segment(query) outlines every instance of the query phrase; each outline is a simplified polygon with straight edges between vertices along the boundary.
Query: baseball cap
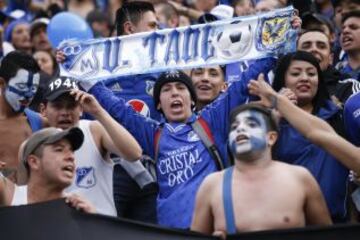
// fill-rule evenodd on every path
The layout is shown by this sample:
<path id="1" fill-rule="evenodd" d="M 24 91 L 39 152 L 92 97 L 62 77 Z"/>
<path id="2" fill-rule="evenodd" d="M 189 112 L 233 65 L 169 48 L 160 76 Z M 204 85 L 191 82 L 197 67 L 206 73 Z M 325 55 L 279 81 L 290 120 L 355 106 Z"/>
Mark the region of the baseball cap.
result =
<path id="1" fill-rule="evenodd" d="M 170 82 L 180 82 L 184 84 L 188 89 L 190 93 L 191 97 L 191 98 L 195 103 L 197 99 L 195 90 L 190 77 L 182 71 L 178 70 L 173 70 L 171 71 L 165 72 L 160 75 L 154 86 L 153 95 L 155 106 L 159 106 L 158 105 L 160 101 L 160 91 L 163 85 Z"/>
<path id="2" fill-rule="evenodd" d="M 44 96 L 45 100 L 49 101 L 53 101 L 60 96 L 65 93 L 67 93 L 74 89 L 79 89 L 77 82 L 77 81 L 69 77 L 60 76 L 52 79 L 47 86 L 45 90 Z"/>
<path id="3" fill-rule="evenodd" d="M 35 31 L 36 30 L 41 27 L 45 27 L 46 28 L 50 21 L 48 18 L 43 17 L 41 18 L 36 19 L 31 23 L 30 28 L 30 36 L 32 37 Z"/>
<path id="4" fill-rule="evenodd" d="M 23 146 L 22 151 L 20 155 L 21 156 L 21 160 L 26 166 L 28 156 L 34 153 L 39 146 L 44 145 L 50 145 L 55 143 L 63 139 L 67 139 L 69 141 L 73 151 L 75 151 L 80 148 L 82 144 L 84 139 L 84 135 L 81 129 L 77 127 L 75 127 L 65 130 L 59 128 L 49 127 L 50 128 L 45 128 L 32 134 L 26 141 L 25 145 Z"/>
<path id="5" fill-rule="evenodd" d="M 233 17 L 234 13 L 234 8 L 230 6 L 222 4 L 220 4 L 216 6 L 208 13 L 206 13 L 199 18 L 198 21 L 200 23 L 205 23 L 212 22 L 217 20 L 228 19 Z"/>

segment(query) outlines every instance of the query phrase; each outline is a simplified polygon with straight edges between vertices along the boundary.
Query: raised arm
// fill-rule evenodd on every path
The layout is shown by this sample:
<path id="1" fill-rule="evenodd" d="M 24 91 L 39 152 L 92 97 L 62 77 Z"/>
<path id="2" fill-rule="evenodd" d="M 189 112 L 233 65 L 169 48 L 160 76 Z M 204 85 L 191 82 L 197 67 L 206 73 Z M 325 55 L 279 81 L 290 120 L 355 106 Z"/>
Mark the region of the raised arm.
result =
<path id="1" fill-rule="evenodd" d="M 250 93 L 259 96 L 263 104 L 268 107 L 275 107 L 287 121 L 303 135 L 313 143 L 323 148 L 337 159 L 348 168 L 360 174 L 360 148 L 356 147 L 337 134 L 329 124 L 323 120 L 304 111 L 296 106 L 287 98 L 277 93 L 264 81 L 264 77 L 260 75 L 257 81 L 251 80 L 248 86 Z"/>
<path id="2" fill-rule="evenodd" d="M 95 98 L 95 97 L 85 92 L 78 90 L 74 90 L 70 93 L 75 96 L 75 100 L 79 102 L 85 112 L 87 112 L 94 116 L 98 122 L 92 125 L 96 135 L 100 137 L 100 141 L 101 147 L 108 151 L 116 154 L 124 158 L 124 159 L 133 161 L 137 160 L 141 157 L 142 151 L 141 147 L 132 135 L 120 124 L 111 117 L 101 106 Z"/>

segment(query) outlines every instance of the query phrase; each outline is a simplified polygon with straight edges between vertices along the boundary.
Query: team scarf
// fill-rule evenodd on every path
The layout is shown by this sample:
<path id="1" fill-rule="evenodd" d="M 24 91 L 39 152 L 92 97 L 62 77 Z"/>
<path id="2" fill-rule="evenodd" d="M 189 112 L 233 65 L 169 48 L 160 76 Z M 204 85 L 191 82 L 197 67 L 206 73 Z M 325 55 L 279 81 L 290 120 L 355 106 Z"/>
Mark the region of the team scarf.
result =
<path id="1" fill-rule="evenodd" d="M 222 65 L 242 61 L 256 59 L 284 54 L 295 50 L 297 33 L 291 26 L 291 19 L 294 13 L 292 6 L 253 16 L 238 17 L 209 23 L 171 29 L 166 29 L 150 32 L 139 33 L 126 36 L 88 40 L 83 42 L 70 39 L 62 42 L 58 48 L 65 53 L 66 61 L 60 66 L 62 75 L 72 77 L 79 80 L 96 81 L 122 76 L 167 71 L 173 69 L 185 69 L 215 65 Z"/>

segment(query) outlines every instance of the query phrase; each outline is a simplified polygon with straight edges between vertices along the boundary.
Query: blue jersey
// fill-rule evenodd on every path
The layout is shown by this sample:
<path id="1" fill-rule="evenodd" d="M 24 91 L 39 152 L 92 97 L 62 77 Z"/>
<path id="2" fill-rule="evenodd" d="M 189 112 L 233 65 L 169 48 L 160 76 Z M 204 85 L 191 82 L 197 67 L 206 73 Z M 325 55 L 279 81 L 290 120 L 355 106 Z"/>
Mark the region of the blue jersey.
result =
<path id="1" fill-rule="evenodd" d="M 352 95 L 346 102 L 344 106 L 344 118 L 345 128 L 350 141 L 356 146 L 360 146 L 360 93 L 359 93 Z"/>
<path id="2" fill-rule="evenodd" d="M 282 121 L 280 125 L 280 134 L 274 149 L 275 159 L 291 164 L 303 166 L 309 170 L 315 178 L 319 184 L 333 219 L 341 220 L 345 220 L 347 214 L 346 209 L 346 195 L 347 185 L 348 169 L 332 156 L 323 149 L 312 143 L 304 137 L 286 121 Z M 328 120 L 340 111 L 331 101 L 328 101 L 325 107 L 320 109 L 317 115 L 320 118 L 324 120 Z"/>
<path id="3" fill-rule="evenodd" d="M 347 55 L 345 55 L 342 60 L 337 63 L 336 68 L 343 74 L 347 74 L 352 78 L 357 80 L 360 81 L 360 68 L 356 69 L 352 69 L 352 68 L 349 63 Z"/>
<path id="4" fill-rule="evenodd" d="M 160 115 L 156 108 L 153 101 L 152 94 L 152 90 L 156 80 L 157 80 L 159 74 L 154 73 L 152 74 L 142 74 L 129 76 L 125 77 L 121 77 L 105 80 L 104 84 L 114 92 L 118 96 L 125 99 L 127 102 L 132 100 L 132 105 L 136 110 L 144 115 L 153 119 L 160 120 Z"/>
<path id="5" fill-rule="evenodd" d="M 158 144 L 159 146 L 158 157 L 156 164 L 159 189 L 157 204 L 158 220 L 160 225 L 171 227 L 184 228 L 189 228 L 191 223 L 195 200 L 196 193 L 203 179 L 209 174 L 216 171 L 215 161 L 211 157 L 205 146 L 192 128 L 191 123 L 195 121 L 198 116 L 194 114 L 184 123 L 168 123 L 163 119 L 159 122 L 143 116 L 137 113 L 121 98 L 116 97 L 110 90 L 106 88 L 99 82 L 90 91 L 99 101 L 102 106 L 135 137 L 142 147 L 145 154 L 154 158 L 154 140 L 155 134 L 161 124 L 163 129 Z M 259 73 L 268 71 L 273 67 L 274 63 L 273 59 L 258 60 L 251 69 L 241 75 L 242 81 L 234 82 L 227 91 L 211 104 L 202 110 L 199 114 L 207 123 L 213 134 L 214 140 L 219 150 L 222 159 L 226 162 L 226 143 L 228 134 L 229 122 L 228 118 L 231 110 L 238 105 L 245 103 L 248 97 L 248 92 L 247 85 L 250 79 L 256 79 Z"/>

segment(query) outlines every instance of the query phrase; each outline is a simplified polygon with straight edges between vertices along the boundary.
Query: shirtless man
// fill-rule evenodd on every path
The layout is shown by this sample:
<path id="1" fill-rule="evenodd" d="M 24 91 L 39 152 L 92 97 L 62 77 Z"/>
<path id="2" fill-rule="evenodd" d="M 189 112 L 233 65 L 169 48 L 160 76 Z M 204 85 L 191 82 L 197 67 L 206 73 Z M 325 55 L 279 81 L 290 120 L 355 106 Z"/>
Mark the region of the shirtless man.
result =
<path id="1" fill-rule="evenodd" d="M 40 69 L 36 61 L 31 56 L 21 52 L 13 51 L 3 58 L 0 68 L 0 154 L 0 159 L 6 163 L 6 168 L 2 170 L 3 174 L 9 177 L 12 181 L 16 182 L 18 178 L 16 174 L 16 169 L 18 165 L 18 147 L 31 133 L 41 128 L 44 122 L 37 113 L 33 112 L 27 108 L 31 102 L 38 88 L 39 82 L 39 73 Z"/>
<path id="2" fill-rule="evenodd" d="M 249 90 L 251 94 L 259 96 L 261 99 L 261 104 L 268 107 L 276 108 L 283 117 L 295 128 L 308 139 L 315 144 L 323 148 L 341 162 L 345 166 L 360 175 L 360 160 L 359 156 L 360 152 L 360 147 L 355 146 L 337 134 L 333 128 L 325 121 L 311 114 L 307 113 L 295 105 L 285 96 L 274 91 L 269 84 L 264 81 L 264 76 L 260 74 L 259 78 L 256 80 L 251 80 L 249 85 Z"/>
<path id="3" fill-rule="evenodd" d="M 79 128 L 72 128 L 66 131 L 54 128 L 45 128 L 30 136 L 19 148 L 19 158 L 22 164 L 24 164 L 29 178 L 28 184 L 24 186 L 17 186 L 6 178 L 0 175 L 0 206 L 12 206 L 30 204 L 53 200 L 64 197 L 63 190 L 72 183 L 75 172 L 74 151 L 81 147 L 85 136 Z M 74 207 L 89 213 L 95 213 L 95 208 L 85 200 L 75 194 L 67 196 L 66 200 Z M 2 162 L 0 162 L 0 169 L 6 165 Z"/>
<path id="4" fill-rule="evenodd" d="M 307 225 L 330 225 L 331 221 L 326 204 L 316 181 L 305 168 L 271 160 L 271 149 L 277 138 L 277 125 L 269 110 L 256 104 L 247 104 L 236 108 L 231 112 L 230 119 L 229 148 L 232 156 L 235 160 L 235 166 L 226 170 L 209 175 L 203 182 L 197 194 L 195 212 L 191 228 L 193 230 L 208 234 L 233 234 L 237 232 L 300 227 Z M 219 206 L 219 202 L 224 207 Z"/>

